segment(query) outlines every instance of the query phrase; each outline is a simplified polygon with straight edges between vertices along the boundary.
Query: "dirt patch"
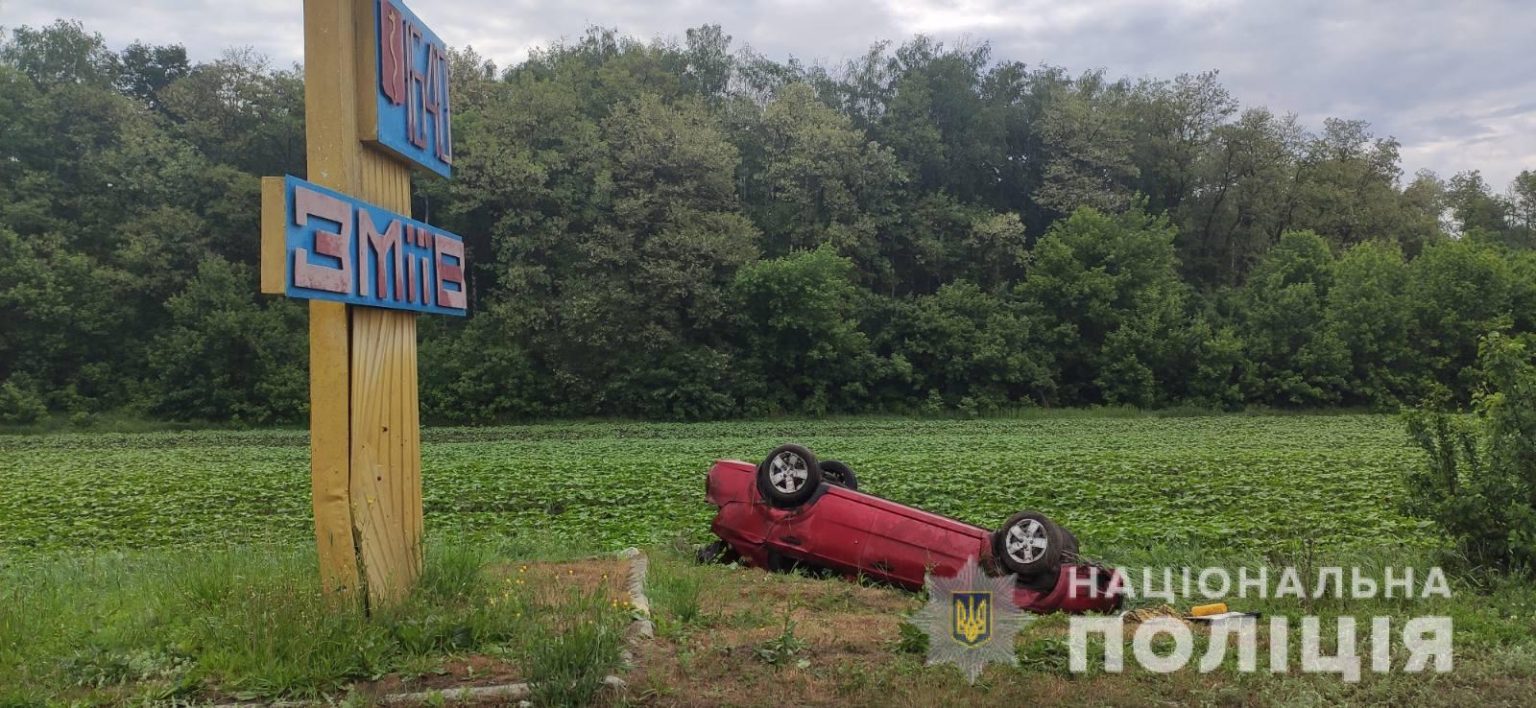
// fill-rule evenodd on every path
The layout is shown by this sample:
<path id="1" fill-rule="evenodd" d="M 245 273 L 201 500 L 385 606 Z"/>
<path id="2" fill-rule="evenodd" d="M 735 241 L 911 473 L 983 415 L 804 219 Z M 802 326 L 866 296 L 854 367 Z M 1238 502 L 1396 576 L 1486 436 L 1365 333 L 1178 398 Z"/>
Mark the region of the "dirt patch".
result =
<path id="1" fill-rule="evenodd" d="M 657 639 L 640 649 L 638 667 L 629 674 L 625 702 L 653 706 L 824 706 L 1043 705 L 1074 704 L 1118 706 L 1171 705 L 1266 705 L 1298 702 L 1453 705 L 1469 701 L 1492 705 L 1525 705 L 1535 684 L 1529 675 L 1507 676 L 1458 663 L 1456 673 L 1441 675 L 1365 675 L 1359 684 L 1345 683 L 1335 674 L 1238 674 L 1224 669 L 1202 674 L 1194 665 L 1168 675 L 1153 674 L 1133 667 L 1128 642 L 1126 672 L 1111 674 L 1098 668 L 1085 674 L 1070 673 L 1066 645 L 1068 618 L 1054 614 L 1027 625 L 1018 642 L 1021 667 L 989 666 L 974 686 L 952 667 L 925 667 L 926 653 L 902 636 L 903 619 L 920 606 L 918 595 L 892 588 L 867 587 L 843 581 L 720 567 L 690 567 L 674 558 L 659 564 L 653 557 L 652 573 L 691 574 L 705 584 L 699 600 L 698 620 L 686 625 L 667 621 L 665 603 L 658 607 Z"/>
<path id="2" fill-rule="evenodd" d="M 423 675 L 402 678 L 398 675 L 388 675 L 376 681 L 360 682 L 354 685 L 354 691 L 360 696 L 376 700 L 388 694 L 452 689 L 479 686 L 492 686 L 518 682 L 523 679 L 517 666 L 499 658 L 476 654 L 445 661 L 439 669 Z"/>
<path id="3" fill-rule="evenodd" d="M 695 628 L 661 637 L 641 649 L 639 667 L 630 676 L 630 698 L 647 704 L 680 706 L 845 703 L 848 696 L 831 673 L 869 672 L 890 659 L 902 619 L 920 604 L 913 594 L 889 588 L 864 586 L 837 580 L 819 580 L 747 570 L 708 570 L 723 575 L 726 580 L 705 593 L 699 605 L 704 620 Z"/>
<path id="4" fill-rule="evenodd" d="M 628 601 L 628 582 L 629 560 L 615 558 L 597 558 L 563 562 L 538 562 L 493 566 L 489 571 L 493 577 L 498 577 L 510 584 L 524 584 L 540 593 L 542 599 L 554 600 L 559 595 L 577 592 L 584 594 L 601 593 L 606 601 Z"/>

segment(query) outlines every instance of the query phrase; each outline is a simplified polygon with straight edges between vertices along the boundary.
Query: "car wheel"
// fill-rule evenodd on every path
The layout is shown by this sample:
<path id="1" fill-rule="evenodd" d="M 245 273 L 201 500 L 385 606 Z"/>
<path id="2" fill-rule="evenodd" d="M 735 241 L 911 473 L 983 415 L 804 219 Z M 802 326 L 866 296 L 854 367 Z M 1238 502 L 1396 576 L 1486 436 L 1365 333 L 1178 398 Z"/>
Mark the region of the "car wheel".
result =
<path id="1" fill-rule="evenodd" d="M 760 490 L 770 501 L 781 506 L 797 506 L 809 500 L 822 481 L 822 470 L 814 454 L 805 447 L 794 444 L 786 444 L 774 449 L 758 468 L 758 482 Z"/>
<path id="2" fill-rule="evenodd" d="M 857 477 L 851 468 L 843 462 L 834 460 L 830 460 L 820 463 L 824 478 L 827 482 L 841 486 L 851 490 L 857 491 L 859 486 Z"/>
<path id="3" fill-rule="evenodd" d="M 1018 584 L 1029 589 L 1044 593 L 1050 593 L 1058 583 L 1060 579 L 1059 566 L 1049 572 L 1043 572 L 1031 578 L 1018 580 Z M 1061 558 L 1061 563 L 1069 563 L 1076 562 L 1078 551 L 1078 542 L 1074 534 L 1065 528 L 1056 525 L 1062 535 Z"/>
<path id="4" fill-rule="evenodd" d="M 1064 534 L 1062 529 L 1044 515 L 1033 511 L 1022 511 L 1009 518 L 993 537 L 994 553 L 1005 569 L 1023 578 L 1029 578 L 1054 571 L 1059 567 L 1064 544 Z"/>

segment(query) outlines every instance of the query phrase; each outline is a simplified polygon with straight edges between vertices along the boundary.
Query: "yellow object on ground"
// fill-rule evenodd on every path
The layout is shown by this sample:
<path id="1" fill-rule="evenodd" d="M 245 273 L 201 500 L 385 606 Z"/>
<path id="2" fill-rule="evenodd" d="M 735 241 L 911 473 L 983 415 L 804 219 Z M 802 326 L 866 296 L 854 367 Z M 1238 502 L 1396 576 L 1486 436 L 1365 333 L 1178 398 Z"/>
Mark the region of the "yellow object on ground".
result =
<path id="1" fill-rule="evenodd" d="M 1190 614 L 1195 617 L 1201 617 L 1225 613 L 1228 611 L 1228 606 L 1224 603 L 1211 603 L 1213 604 L 1202 605 L 1193 607 Z"/>

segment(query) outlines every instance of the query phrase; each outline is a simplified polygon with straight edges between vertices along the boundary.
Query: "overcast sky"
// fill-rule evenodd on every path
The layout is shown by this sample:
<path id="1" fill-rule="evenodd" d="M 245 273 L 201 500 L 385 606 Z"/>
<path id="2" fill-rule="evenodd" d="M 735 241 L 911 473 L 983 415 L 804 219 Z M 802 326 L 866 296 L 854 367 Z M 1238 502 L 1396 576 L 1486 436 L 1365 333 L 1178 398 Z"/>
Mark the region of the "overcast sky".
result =
<path id="1" fill-rule="evenodd" d="M 1113 76 L 1170 78 L 1179 73 L 1218 68 L 1224 84 L 1246 105 L 1265 105 L 1277 112 L 1296 112 L 1312 128 L 1329 116 L 1368 120 L 1378 135 L 1395 135 L 1402 143 L 1405 174 L 1427 167 L 1446 177 L 1463 169 L 1479 169 L 1500 192 L 1520 169 L 1536 168 L 1536 3 L 1531 0 L 1300 0 L 697 0 L 605 2 L 598 0 L 418 0 L 406 3 L 450 45 L 470 45 L 502 66 L 525 57 L 529 49 L 580 35 L 588 25 L 602 25 L 639 37 L 681 36 L 687 27 L 717 22 L 742 45 L 774 58 L 833 63 L 863 52 L 872 42 L 924 33 L 945 41 L 991 42 L 995 57 L 1064 66 L 1073 71 L 1104 67 Z M 215 59 L 226 47 L 249 46 L 282 64 L 302 60 L 301 0 L 0 0 L 0 26 L 45 25 L 60 17 L 80 19 L 117 49 L 133 40 L 185 44 L 194 60 Z"/>

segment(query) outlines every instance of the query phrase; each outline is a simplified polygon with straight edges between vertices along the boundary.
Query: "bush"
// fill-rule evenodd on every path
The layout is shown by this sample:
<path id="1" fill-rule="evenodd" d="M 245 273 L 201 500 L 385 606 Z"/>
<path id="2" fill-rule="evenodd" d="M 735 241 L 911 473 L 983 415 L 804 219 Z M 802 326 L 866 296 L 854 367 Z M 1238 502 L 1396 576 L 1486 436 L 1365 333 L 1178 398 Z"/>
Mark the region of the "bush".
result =
<path id="1" fill-rule="evenodd" d="M 158 370 L 152 412 L 176 420 L 228 420 L 258 424 L 302 420 L 307 404 L 307 347 L 304 340 L 305 310 L 294 301 L 258 301 L 255 269 L 212 257 L 199 264 L 198 271 L 183 291 L 166 302 L 171 324 L 154 338 L 148 351 L 150 363 Z"/>
<path id="2" fill-rule="evenodd" d="M 47 408 L 42 397 L 32 382 L 20 376 L 15 376 L 0 385 L 0 424 L 17 425 L 26 425 L 36 422 L 47 414 Z"/>
<path id="3" fill-rule="evenodd" d="M 1427 464 L 1407 475 L 1408 512 L 1434 522 L 1452 539 L 1469 561 L 1480 566 L 1502 570 L 1536 568 L 1536 369 L 1529 350 L 1536 337 L 1513 339 L 1494 333 L 1483 339 L 1479 354 L 1479 366 L 1487 389 L 1475 399 L 1475 416 L 1470 419 L 1422 411 L 1407 416 L 1409 436 L 1427 453 Z"/>

